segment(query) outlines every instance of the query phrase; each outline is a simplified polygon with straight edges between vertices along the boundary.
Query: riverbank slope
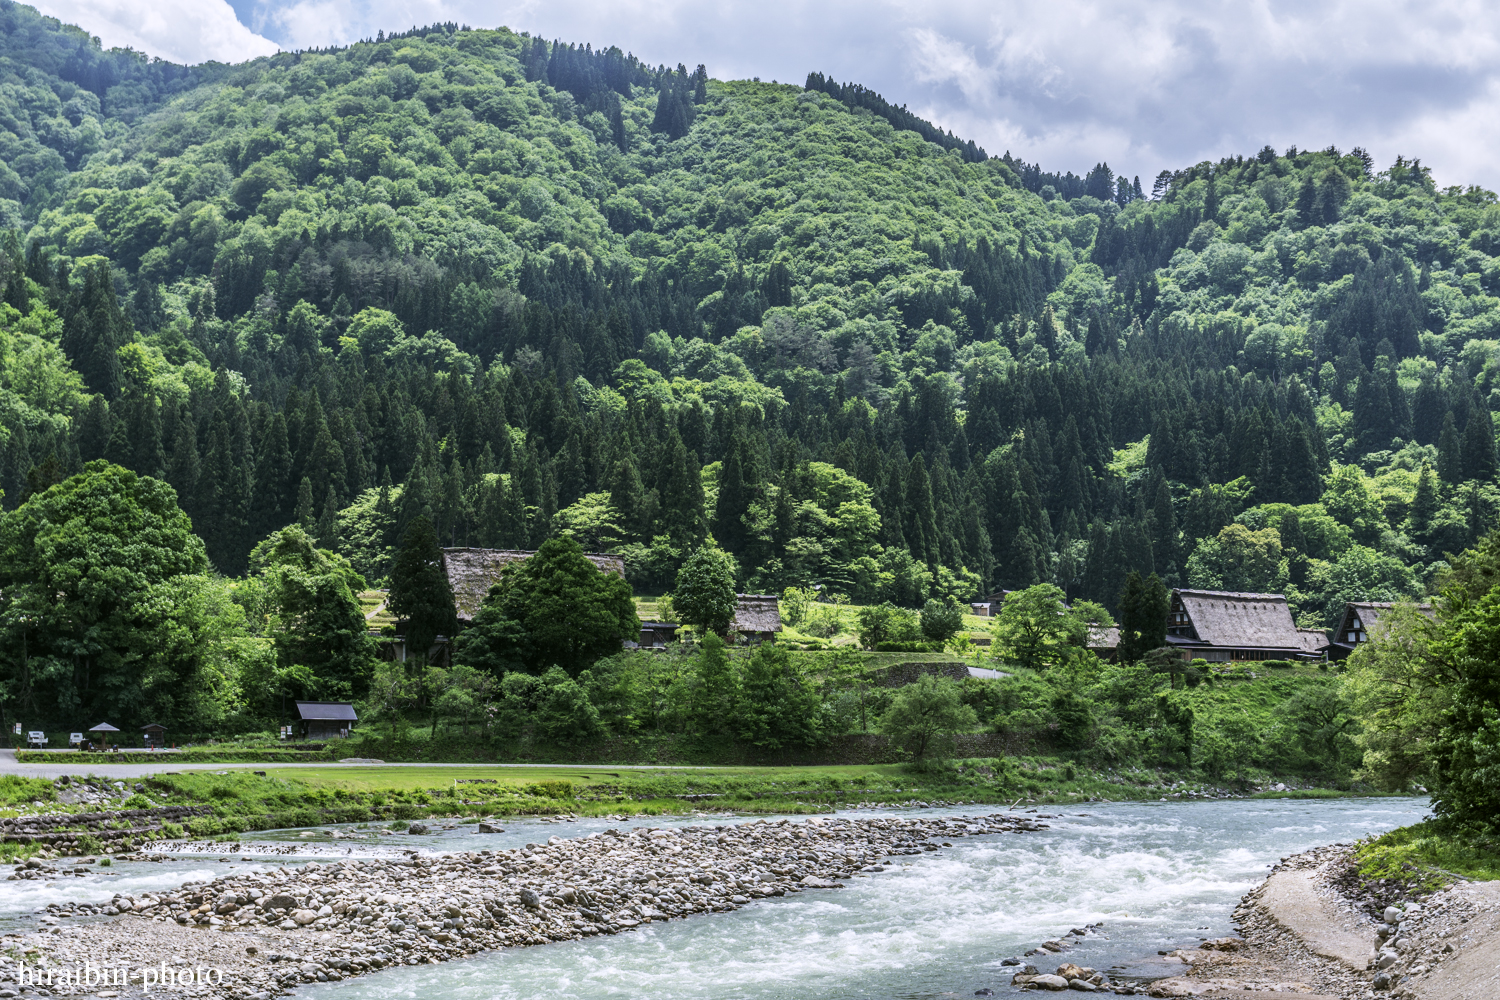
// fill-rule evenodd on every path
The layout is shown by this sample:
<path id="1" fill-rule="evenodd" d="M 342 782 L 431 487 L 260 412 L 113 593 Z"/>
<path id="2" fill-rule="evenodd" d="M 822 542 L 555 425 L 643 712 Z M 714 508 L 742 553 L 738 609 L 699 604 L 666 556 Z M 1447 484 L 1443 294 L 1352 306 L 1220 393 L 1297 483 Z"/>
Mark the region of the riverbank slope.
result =
<path id="1" fill-rule="evenodd" d="M 1500 995 L 1500 882 L 1459 881 L 1420 900 L 1377 900 L 1368 894 L 1352 900 L 1344 888 L 1358 883 L 1350 878 L 1352 846 L 1341 843 L 1286 858 L 1258 888 L 1246 896 L 1235 913 L 1243 938 L 1205 942 L 1200 948 L 1172 953 L 1190 967 L 1184 974 L 1152 983 L 1150 994 L 1159 997 L 1243 995 L 1247 991 L 1291 992 L 1350 1000 L 1389 996 L 1393 1000 L 1493 1000 Z"/>

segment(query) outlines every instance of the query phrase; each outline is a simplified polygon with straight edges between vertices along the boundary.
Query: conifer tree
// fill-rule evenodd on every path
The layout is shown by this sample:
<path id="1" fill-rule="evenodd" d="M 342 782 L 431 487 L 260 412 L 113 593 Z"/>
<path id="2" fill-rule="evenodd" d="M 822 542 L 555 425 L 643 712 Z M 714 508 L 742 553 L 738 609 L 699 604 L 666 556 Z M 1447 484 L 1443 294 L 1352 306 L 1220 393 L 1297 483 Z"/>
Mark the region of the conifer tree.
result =
<path id="1" fill-rule="evenodd" d="M 299 484 L 296 502 L 293 513 L 293 522 L 305 531 L 312 533 L 315 529 L 314 505 L 311 481 L 308 477 L 304 476 Z"/>
<path id="2" fill-rule="evenodd" d="M 1465 428 L 1461 456 L 1463 479 L 1490 483 L 1495 480 L 1497 471 L 1496 451 L 1492 418 L 1486 406 L 1472 406 Z"/>
<path id="3" fill-rule="evenodd" d="M 453 637 L 458 629 L 452 591 L 443 567 L 442 553 L 435 530 L 426 514 L 418 514 L 404 529 L 389 576 L 390 594 L 387 605 L 393 614 L 406 622 L 404 635 L 408 658 L 420 663 L 427 662 L 430 650 L 439 635 Z"/>
<path id="4" fill-rule="evenodd" d="M 1437 472 L 1442 480 L 1451 485 L 1455 485 L 1463 480 L 1463 457 L 1460 439 L 1451 409 L 1444 415 L 1442 427 L 1438 440 L 1438 459 Z"/>
<path id="5" fill-rule="evenodd" d="M 1118 598 L 1119 610 L 1118 620 L 1120 639 L 1117 658 L 1123 663 L 1139 661 L 1150 651 L 1166 644 L 1167 616 L 1170 610 L 1170 596 L 1165 586 L 1155 573 L 1143 579 L 1138 571 L 1133 570 L 1127 575 L 1123 591 Z"/>

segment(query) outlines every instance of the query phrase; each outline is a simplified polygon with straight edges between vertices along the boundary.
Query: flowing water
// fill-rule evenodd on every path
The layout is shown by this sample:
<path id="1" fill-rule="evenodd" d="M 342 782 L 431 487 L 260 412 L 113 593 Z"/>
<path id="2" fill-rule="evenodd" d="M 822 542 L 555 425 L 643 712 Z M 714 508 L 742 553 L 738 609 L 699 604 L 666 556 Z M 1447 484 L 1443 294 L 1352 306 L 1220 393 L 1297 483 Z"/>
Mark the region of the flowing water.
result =
<path id="1" fill-rule="evenodd" d="M 396 996 L 432 1000 L 520 1000 L 614 996 L 655 1000 L 901 998 L 970 995 L 982 987 L 1010 993 L 1004 959 L 1086 923 L 1103 923 L 1104 935 L 1085 939 L 1066 958 L 1128 978 L 1172 974 L 1155 961 L 1157 953 L 1229 933 L 1232 907 L 1284 855 L 1419 821 L 1427 812 L 1425 799 L 1348 799 L 1095 804 L 1056 814 L 1045 833 L 964 838 L 942 852 L 901 859 L 886 872 L 852 880 L 843 890 L 813 891 L 757 901 L 736 911 L 648 925 L 626 934 L 495 952 L 443 964 L 402 967 L 338 983 L 305 985 L 298 993 L 313 1000 L 385 1000 Z M 488 837 L 452 832 L 446 849 L 509 846 L 546 834 L 589 833 L 593 823 L 543 827 L 514 822 L 493 844 Z M 983 806 L 957 810 L 921 810 L 919 815 L 983 813 Z"/>

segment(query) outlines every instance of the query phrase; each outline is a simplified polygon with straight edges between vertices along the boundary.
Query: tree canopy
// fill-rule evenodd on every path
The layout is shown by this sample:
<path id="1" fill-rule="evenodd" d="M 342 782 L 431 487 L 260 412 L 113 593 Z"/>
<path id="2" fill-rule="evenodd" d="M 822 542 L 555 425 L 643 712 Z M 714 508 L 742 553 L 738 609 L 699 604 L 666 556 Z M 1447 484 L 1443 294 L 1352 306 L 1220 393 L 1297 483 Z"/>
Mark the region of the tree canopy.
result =
<path id="1" fill-rule="evenodd" d="M 454 661 L 500 674 L 511 670 L 539 674 L 556 665 L 575 678 L 598 659 L 620 651 L 625 640 L 636 641 L 641 631 L 629 585 L 617 575 L 600 571 L 583 553 L 577 542 L 565 535 L 548 539 L 530 558 L 507 566 L 500 583 L 491 588 L 471 627 L 462 632 L 454 646 Z"/>

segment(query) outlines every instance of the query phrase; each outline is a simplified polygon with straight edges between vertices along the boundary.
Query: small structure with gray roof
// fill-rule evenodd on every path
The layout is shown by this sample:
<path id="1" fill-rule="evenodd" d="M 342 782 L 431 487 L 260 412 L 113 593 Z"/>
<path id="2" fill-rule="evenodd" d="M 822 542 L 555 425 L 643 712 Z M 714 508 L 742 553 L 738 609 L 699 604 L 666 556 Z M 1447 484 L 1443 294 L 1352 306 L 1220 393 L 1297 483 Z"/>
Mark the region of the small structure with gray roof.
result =
<path id="1" fill-rule="evenodd" d="M 347 738 L 358 719 L 351 702 L 296 701 L 296 705 L 302 725 L 304 739 L 326 739 Z"/>

